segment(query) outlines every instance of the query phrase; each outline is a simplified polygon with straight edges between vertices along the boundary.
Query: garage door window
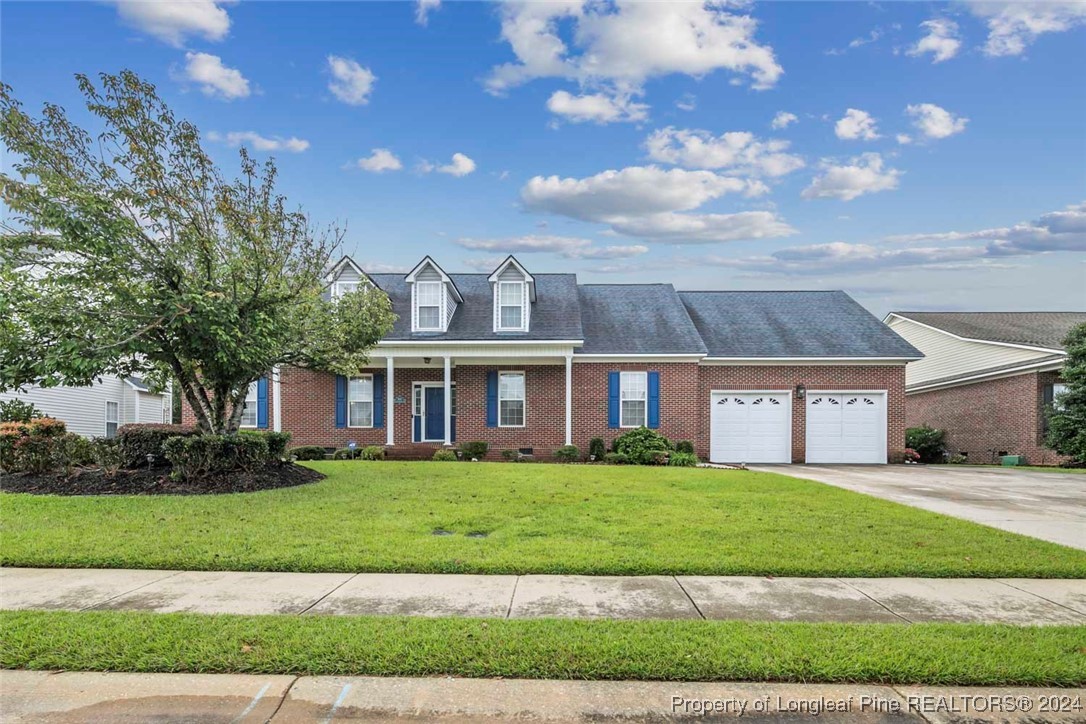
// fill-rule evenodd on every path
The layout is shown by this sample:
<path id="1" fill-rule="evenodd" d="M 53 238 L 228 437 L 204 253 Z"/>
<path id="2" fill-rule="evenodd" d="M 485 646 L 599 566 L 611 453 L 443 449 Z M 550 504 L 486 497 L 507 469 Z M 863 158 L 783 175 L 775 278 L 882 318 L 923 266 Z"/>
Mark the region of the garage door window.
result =
<path id="1" fill-rule="evenodd" d="M 643 426 L 647 425 L 647 372 L 622 372 L 620 379 L 621 418 L 620 425 L 624 428 L 630 428 Z"/>

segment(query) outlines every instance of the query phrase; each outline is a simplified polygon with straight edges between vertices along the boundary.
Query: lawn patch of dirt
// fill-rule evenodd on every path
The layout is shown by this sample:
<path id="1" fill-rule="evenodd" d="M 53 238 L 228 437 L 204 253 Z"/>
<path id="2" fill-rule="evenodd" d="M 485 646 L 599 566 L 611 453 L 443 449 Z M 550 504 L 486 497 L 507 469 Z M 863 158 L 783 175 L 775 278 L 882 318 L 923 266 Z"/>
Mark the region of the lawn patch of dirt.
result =
<path id="1" fill-rule="evenodd" d="M 214 475 L 199 481 L 175 481 L 169 478 L 169 469 L 160 468 L 120 471 L 112 478 L 106 477 L 99 468 L 78 469 L 70 478 L 61 473 L 50 473 L 39 475 L 28 473 L 0 474 L 0 490 L 6 492 L 74 496 L 99 495 L 202 495 L 250 492 L 301 485 L 316 482 L 324 478 L 324 474 L 303 466 L 288 464 L 271 466 L 250 472 L 236 472 Z"/>

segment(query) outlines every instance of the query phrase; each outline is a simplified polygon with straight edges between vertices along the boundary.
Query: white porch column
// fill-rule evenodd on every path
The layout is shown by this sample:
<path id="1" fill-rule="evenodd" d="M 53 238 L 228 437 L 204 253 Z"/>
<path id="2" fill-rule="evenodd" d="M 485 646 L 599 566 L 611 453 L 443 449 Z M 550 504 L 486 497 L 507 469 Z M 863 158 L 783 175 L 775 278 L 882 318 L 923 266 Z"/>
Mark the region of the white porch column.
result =
<path id="1" fill-rule="evenodd" d="M 444 424 L 444 446 L 451 447 L 452 443 L 451 438 L 451 426 L 452 422 L 451 407 L 451 357 L 447 355 L 444 358 L 444 413 L 445 417 Z"/>
<path id="2" fill-rule="evenodd" d="M 272 388 L 273 402 L 273 432 L 282 432 L 282 416 L 281 393 L 281 370 L 280 366 L 274 366 L 272 370 Z"/>
<path id="3" fill-rule="evenodd" d="M 572 355 L 567 355 L 565 360 L 565 444 L 567 446 L 572 444 Z"/>
<path id="4" fill-rule="evenodd" d="M 386 384 L 385 403 L 386 445 L 390 447 L 394 445 L 394 429 L 395 425 L 394 418 L 395 402 L 394 387 L 394 359 L 391 355 L 386 358 Z"/>

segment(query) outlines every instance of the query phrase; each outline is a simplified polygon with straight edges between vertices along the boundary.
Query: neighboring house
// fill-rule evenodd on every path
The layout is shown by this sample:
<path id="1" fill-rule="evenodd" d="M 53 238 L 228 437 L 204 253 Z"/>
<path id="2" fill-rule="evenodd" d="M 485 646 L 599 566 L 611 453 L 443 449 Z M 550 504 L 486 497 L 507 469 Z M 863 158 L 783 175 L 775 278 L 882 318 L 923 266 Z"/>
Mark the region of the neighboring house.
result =
<path id="1" fill-rule="evenodd" d="M 884 320 L 891 328 L 924 353 L 924 359 L 909 365 L 906 371 L 906 418 L 910 427 L 924 424 L 947 430 L 946 440 L 949 452 L 963 454 L 972 462 L 991 463 L 1004 454 L 1024 455 L 1030 464 L 1057 464 L 1062 458 L 1043 446 L 1048 411 L 1062 388 L 1059 372 L 1066 357 L 1062 341 L 1073 327 L 1086 321 L 1086 312 L 892 312 Z"/>
<path id="2" fill-rule="evenodd" d="M 82 387 L 30 387 L 14 392 L 0 392 L 0 401 L 20 399 L 31 403 L 47 416 L 65 421 L 68 431 L 88 437 L 113 437 L 118 427 L 130 423 L 170 423 L 172 410 L 170 391 L 155 393 L 138 377 L 104 376 L 98 383 Z"/>
<path id="3" fill-rule="evenodd" d="M 330 294 L 344 294 L 368 283 L 386 292 L 398 317 L 391 332 L 371 351 L 372 366 L 349 378 L 297 368 L 277 369 L 250 389 L 247 425 L 291 432 L 294 444 L 340 448 L 350 443 L 386 446 L 394 457 L 430 457 L 434 450 L 461 441 L 488 441 L 494 458 L 504 449 L 530 452 L 543 459 L 567 443 L 586 451 L 592 437 L 610 441 L 627 430 L 647 425 L 673 440 L 690 440 L 701 457 L 720 462 L 839 462 L 884 463 L 903 451 L 905 363 L 922 355 L 843 292 L 678 292 L 669 284 L 579 284 L 574 274 L 533 274 L 511 256 L 490 274 L 448 274 L 428 256 L 407 274 L 368 274 L 346 256 L 328 274 Z"/>

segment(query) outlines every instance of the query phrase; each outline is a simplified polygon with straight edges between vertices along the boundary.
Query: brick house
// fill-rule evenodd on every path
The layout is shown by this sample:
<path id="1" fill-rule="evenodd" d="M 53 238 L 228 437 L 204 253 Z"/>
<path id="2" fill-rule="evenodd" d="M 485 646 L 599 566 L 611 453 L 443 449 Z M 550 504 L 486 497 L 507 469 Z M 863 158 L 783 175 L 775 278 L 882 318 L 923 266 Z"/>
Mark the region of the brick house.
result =
<path id="1" fill-rule="evenodd" d="M 946 430 L 948 452 L 964 454 L 971 462 L 992 463 L 1005 454 L 1023 455 L 1029 464 L 1046 465 L 1057 464 L 1064 459 L 1043 446 L 1048 410 L 1063 387 L 1059 374 L 1066 356 L 1062 341 L 1073 326 L 1086 322 L 1086 312 L 892 312 L 884 320 L 892 329 L 924 353 L 924 359 L 909 365 L 906 371 L 906 418 L 908 426 L 928 425 Z"/>
<path id="2" fill-rule="evenodd" d="M 670 284 L 579 284 L 574 274 L 533 274 L 511 256 L 490 274 L 448 274 L 428 256 L 407 274 L 368 274 L 346 256 L 328 273 L 330 295 L 345 294 L 369 283 L 387 294 L 398 317 L 392 330 L 371 353 L 372 366 L 349 378 L 295 368 L 277 369 L 251 388 L 244 424 L 291 432 L 294 444 L 339 448 L 349 444 L 386 446 L 390 457 L 427 458 L 437 449 L 464 441 L 487 440 L 494 458 L 503 450 L 529 451 L 542 460 L 567 443 L 585 450 L 594 436 L 609 442 L 626 430 L 645 425 L 674 440 L 690 440 L 701 458 L 722 462 L 884 462 L 899 456 L 904 446 L 905 363 L 922 355 L 843 292 L 677 292 Z"/>

